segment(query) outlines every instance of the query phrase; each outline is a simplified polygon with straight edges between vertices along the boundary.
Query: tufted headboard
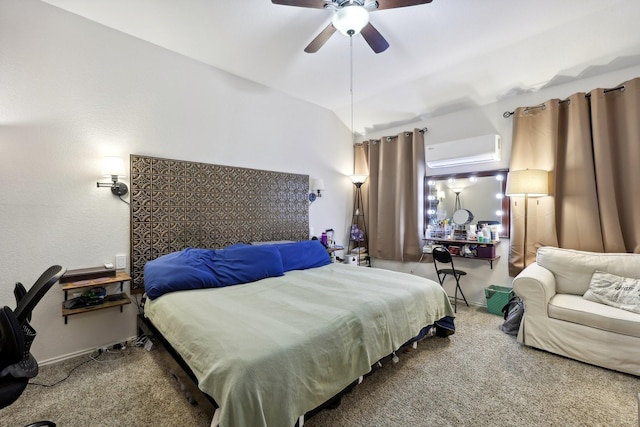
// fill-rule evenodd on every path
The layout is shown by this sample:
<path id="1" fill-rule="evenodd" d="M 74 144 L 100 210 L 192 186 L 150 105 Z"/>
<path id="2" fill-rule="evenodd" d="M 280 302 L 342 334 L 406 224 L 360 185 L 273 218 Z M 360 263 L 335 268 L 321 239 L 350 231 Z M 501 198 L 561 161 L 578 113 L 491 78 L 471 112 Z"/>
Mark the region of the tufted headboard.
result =
<path id="1" fill-rule="evenodd" d="M 162 255 L 189 247 L 204 248 L 220 248 L 239 242 L 287 240 L 304 240 L 309 238 L 309 175 L 303 175 L 133 155 L 130 155 L 131 181 L 130 211 L 131 221 L 131 289 L 134 294 L 144 291 L 143 271 L 145 263 Z"/>

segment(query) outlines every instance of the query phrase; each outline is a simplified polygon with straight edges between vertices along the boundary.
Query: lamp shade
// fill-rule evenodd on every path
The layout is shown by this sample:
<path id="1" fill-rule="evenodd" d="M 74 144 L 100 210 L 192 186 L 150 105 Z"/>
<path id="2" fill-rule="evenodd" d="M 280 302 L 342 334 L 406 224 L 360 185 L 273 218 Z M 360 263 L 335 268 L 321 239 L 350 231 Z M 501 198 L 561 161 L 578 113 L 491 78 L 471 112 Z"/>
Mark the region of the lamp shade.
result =
<path id="1" fill-rule="evenodd" d="M 332 19 L 332 25 L 344 35 L 352 35 L 357 34 L 369 23 L 369 13 L 363 6 L 357 5 L 346 5 L 335 12 Z"/>
<path id="2" fill-rule="evenodd" d="M 350 178 L 354 184 L 361 184 L 365 182 L 368 176 L 369 175 L 351 175 Z"/>
<path id="3" fill-rule="evenodd" d="M 103 158 L 102 165 L 102 175 L 105 177 L 113 177 L 111 176 L 126 177 L 125 172 L 123 159 L 119 157 L 108 156 Z"/>
<path id="4" fill-rule="evenodd" d="M 524 170 L 520 170 L 510 171 L 507 176 L 506 191 L 506 196 L 519 196 L 540 197 L 548 195 L 548 171 L 537 169 L 526 169 Z"/>
<path id="5" fill-rule="evenodd" d="M 317 190 L 321 190 L 321 191 L 325 189 L 323 179 L 314 179 L 312 185 L 312 190 L 317 191 Z"/>

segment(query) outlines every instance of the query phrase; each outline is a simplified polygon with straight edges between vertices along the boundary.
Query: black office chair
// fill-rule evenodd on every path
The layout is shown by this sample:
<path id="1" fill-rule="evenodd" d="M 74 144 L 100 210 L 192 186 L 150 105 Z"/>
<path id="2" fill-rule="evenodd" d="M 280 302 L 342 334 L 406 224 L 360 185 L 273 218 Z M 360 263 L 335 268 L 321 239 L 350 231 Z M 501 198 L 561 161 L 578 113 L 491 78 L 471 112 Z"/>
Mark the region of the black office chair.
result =
<path id="1" fill-rule="evenodd" d="M 460 286 L 460 277 L 466 275 L 466 272 L 455 268 L 452 256 L 446 247 L 435 247 L 432 252 L 434 264 L 439 281 L 442 286 L 448 274 L 455 278 L 456 283 L 454 301 L 454 312 L 457 312 L 458 291 L 459 291 L 466 305 L 469 306 Z M 443 264 L 450 264 L 450 268 L 439 268 L 438 263 Z"/>
<path id="2" fill-rule="evenodd" d="M 16 299 L 17 306 L 15 310 L 11 310 L 7 305 L 0 310 L 0 409 L 10 405 L 17 400 L 27 386 L 29 379 L 35 377 L 38 372 L 38 365 L 30 352 L 31 345 L 36 336 L 36 332 L 29 323 L 32 311 L 46 293 L 63 275 L 67 270 L 57 265 L 49 268 L 42 274 L 28 292 L 21 283 L 17 283 L 14 292 Z M 55 427 L 55 423 L 48 421 L 39 421 L 26 427 L 51 426 Z"/>

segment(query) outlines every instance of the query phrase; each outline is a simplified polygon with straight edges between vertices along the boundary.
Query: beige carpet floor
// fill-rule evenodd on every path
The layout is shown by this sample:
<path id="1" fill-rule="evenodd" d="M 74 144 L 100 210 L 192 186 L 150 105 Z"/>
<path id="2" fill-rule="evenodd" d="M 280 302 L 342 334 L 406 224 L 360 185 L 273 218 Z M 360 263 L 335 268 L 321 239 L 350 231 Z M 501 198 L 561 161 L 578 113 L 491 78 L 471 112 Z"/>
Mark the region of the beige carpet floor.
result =
<path id="1" fill-rule="evenodd" d="M 479 307 L 458 306 L 457 333 L 448 338 L 429 337 L 419 343 L 417 350 L 401 355 L 397 365 L 387 360 L 350 393 L 344 396 L 338 409 L 325 409 L 305 422 L 306 427 L 443 426 L 638 426 L 637 394 L 640 390 L 640 378 L 592 366 L 518 345 L 515 338 L 500 332 L 501 318 Z M 54 384 L 69 375 L 67 379 L 52 387 L 29 385 L 18 401 L 0 412 L 0 426 L 20 426 L 42 419 L 54 420 L 59 427 L 92 426 L 209 426 L 214 409 L 194 391 L 190 390 L 200 403 L 192 406 L 185 397 L 183 386 L 171 373 L 176 366 L 165 352 L 157 347 L 149 353 L 142 348 L 130 347 L 123 351 L 111 352 L 92 358 L 85 356 L 43 367 L 33 383 Z"/>

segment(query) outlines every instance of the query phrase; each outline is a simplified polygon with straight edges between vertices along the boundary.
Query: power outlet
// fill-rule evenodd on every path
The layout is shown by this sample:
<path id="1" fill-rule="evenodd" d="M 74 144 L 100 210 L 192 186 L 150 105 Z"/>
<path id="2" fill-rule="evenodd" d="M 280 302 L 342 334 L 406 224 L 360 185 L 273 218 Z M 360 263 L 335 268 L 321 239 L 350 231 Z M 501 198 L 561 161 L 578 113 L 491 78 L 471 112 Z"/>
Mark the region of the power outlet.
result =
<path id="1" fill-rule="evenodd" d="M 115 265 L 116 269 L 125 269 L 126 267 L 126 255 L 116 255 L 115 258 Z"/>

